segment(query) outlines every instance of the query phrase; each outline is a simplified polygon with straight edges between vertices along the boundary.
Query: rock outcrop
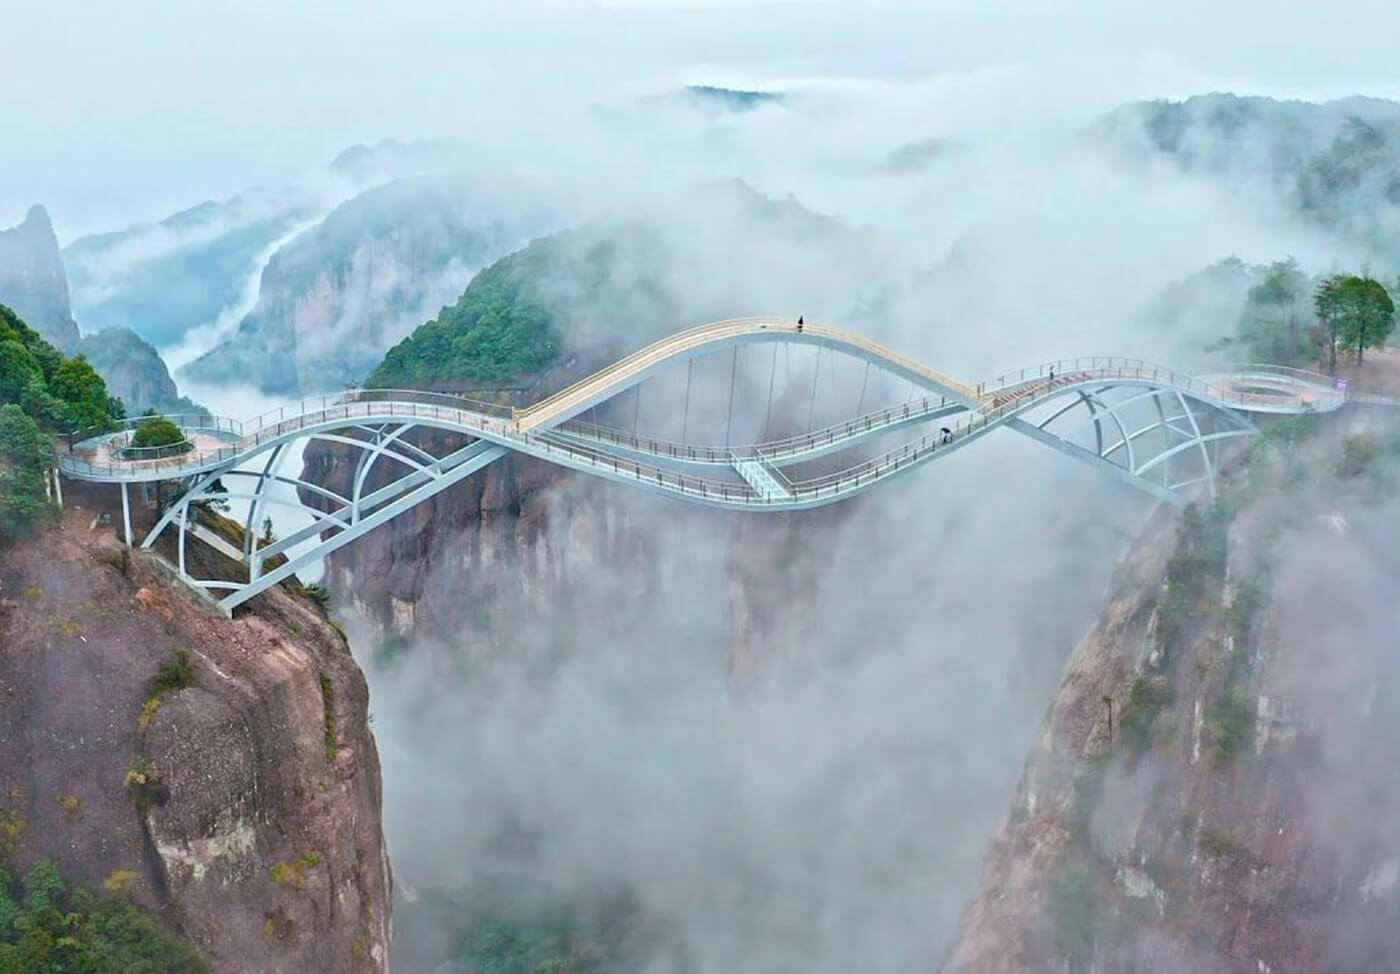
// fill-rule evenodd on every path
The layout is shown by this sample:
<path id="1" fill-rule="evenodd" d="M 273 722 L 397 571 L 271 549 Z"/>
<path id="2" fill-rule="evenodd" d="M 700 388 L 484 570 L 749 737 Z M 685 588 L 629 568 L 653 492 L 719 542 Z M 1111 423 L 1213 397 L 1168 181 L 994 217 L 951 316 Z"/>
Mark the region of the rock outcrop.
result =
<path id="1" fill-rule="evenodd" d="M 160 913 L 207 956 L 213 971 L 231 974 L 387 972 L 391 878 L 381 832 L 379 767 L 375 743 L 367 725 L 367 688 L 343 638 L 313 603 L 276 590 L 234 621 L 222 617 L 173 580 L 151 558 L 120 546 L 108 527 L 89 528 L 93 512 L 69 506 L 61 525 L 0 551 L 0 795 L 16 865 L 51 856 L 68 875 L 123 888 L 135 901 Z"/>
<path id="2" fill-rule="evenodd" d="M 105 380 L 110 394 L 123 399 L 128 415 L 136 415 L 150 408 L 166 414 L 202 412 L 202 408 L 188 399 L 180 396 L 165 364 L 153 347 L 127 328 L 111 328 L 83 337 L 74 350 L 78 354 L 82 354 Z"/>
<path id="3" fill-rule="evenodd" d="M 89 331 L 126 327 L 161 349 L 179 342 L 191 329 L 212 325 L 245 309 L 270 250 L 325 213 L 334 202 L 309 189 L 252 189 L 224 201 L 207 201 L 156 222 L 136 224 L 117 231 L 78 238 L 64 247 L 63 254 L 69 274 L 75 313 Z"/>
<path id="4" fill-rule="evenodd" d="M 1390 970 L 1400 953 L 1400 832 L 1400 790 L 1395 783 L 1400 764 L 1400 673 L 1395 666 L 1393 616 L 1400 579 L 1394 572 L 1394 474 L 1380 468 L 1376 449 L 1395 434 L 1357 433 L 1336 449 L 1343 430 L 1334 428 L 1307 446 L 1283 436 L 1259 446 L 1221 502 L 1178 519 L 1161 512 L 1122 565 L 1108 607 L 1073 656 L 1022 779 L 1015 802 L 992 844 L 980 894 L 969 909 L 944 970 L 953 974 L 1021 974 L 1034 971 L 1159 972 L 1178 974 L 1252 974 Z"/>
<path id="5" fill-rule="evenodd" d="M 823 587 L 820 566 L 837 538 L 844 512 L 823 510 L 775 516 L 758 523 L 698 508 L 654 505 L 648 497 L 529 458 L 512 454 L 329 557 L 325 582 L 331 590 L 344 594 L 359 617 L 369 621 L 382 642 L 419 642 L 452 647 L 470 658 L 491 659 L 496 645 L 527 614 L 535 624 L 567 626 L 571 611 L 594 593 L 580 565 L 595 561 L 609 567 L 608 574 L 635 579 L 635 587 L 614 594 L 619 615 L 634 611 L 649 597 L 648 581 L 660 569 L 667 532 L 695 530 L 722 541 L 728 573 L 729 670 L 738 679 L 754 676 L 770 662 L 771 647 L 796 643 L 804 614 L 790 608 L 818 597 Z M 304 475 L 334 491 L 350 490 L 360 452 L 318 442 L 307 449 Z M 461 439 L 438 432 L 418 442 L 438 452 Z M 324 504 L 323 499 L 306 491 L 301 500 L 309 505 Z M 364 490 L 374 490 L 383 480 L 372 475 Z"/>
<path id="6" fill-rule="evenodd" d="M 48 341 L 63 351 L 71 351 L 79 339 L 79 331 L 70 309 L 68 285 L 56 235 L 46 210 L 41 205 L 32 206 L 22 224 L 0 232 L 0 302 L 10 307 Z"/>
<path id="7" fill-rule="evenodd" d="M 452 184 L 435 177 L 398 181 L 366 191 L 335 209 L 322 222 L 277 250 L 262 273 L 256 305 L 229 337 L 180 372 L 202 382 L 250 384 L 274 395 L 331 390 L 364 378 L 387 349 L 461 293 L 475 271 L 510 246 L 502 226 L 478 215 Z"/>

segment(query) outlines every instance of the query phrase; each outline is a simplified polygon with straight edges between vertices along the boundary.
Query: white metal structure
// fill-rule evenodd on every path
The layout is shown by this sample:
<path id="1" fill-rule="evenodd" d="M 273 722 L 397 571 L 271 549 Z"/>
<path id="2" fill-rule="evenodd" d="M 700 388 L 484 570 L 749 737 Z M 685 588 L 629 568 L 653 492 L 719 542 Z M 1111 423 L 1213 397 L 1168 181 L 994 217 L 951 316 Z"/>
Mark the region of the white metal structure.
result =
<path id="1" fill-rule="evenodd" d="M 175 416 L 188 442 L 152 451 L 131 448 L 131 427 L 84 441 L 58 461 L 69 478 L 121 484 L 128 542 L 132 540 L 126 493 L 132 482 L 179 480 L 185 487 L 141 543 L 149 548 L 168 527 L 178 528 L 178 572 L 194 586 L 224 592 L 219 604 L 228 610 L 512 451 L 597 476 L 706 506 L 747 511 L 797 510 L 838 502 L 958 449 L 1003 426 L 1016 430 L 1176 504 L 1194 484 L 1213 492 L 1221 443 L 1258 433 L 1249 413 L 1293 414 L 1338 409 L 1347 398 L 1325 375 L 1255 366 L 1197 376 L 1134 359 L 1100 357 L 1060 360 L 970 386 L 849 332 L 771 318 L 726 320 L 687 330 L 642 349 L 525 409 L 512 409 L 449 395 L 395 390 L 355 390 L 309 400 L 246 421 Z M 663 367 L 732 347 L 766 343 L 777 345 L 810 345 L 852 358 L 903 381 L 922 394 L 901 404 L 864 412 L 865 384 L 852 418 L 801 434 L 740 446 L 665 441 L 580 421 L 577 417 L 633 388 Z M 317 439 L 358 449 L 360 457 L 347 495 L 282 470 L 293 445 Z M 285 503 L 270 492 L 278 483 L 295 487 L 315 521 L 309 526 L 268 544 L 258 544 L 255 531 L 270 504 Z M 184 554 L 191 533 L 247 566 L 247 578 L 220 580 L 190 578 Z M 242 551 L 197 524 L 197 505 L 212 501 L 235 503 L 245 527 Z M 424 429 L 464 434 L 466 445 L 435 454 L 409 435 Z M 803 463 L 845 455 L 845 464 L 817 476 L 800 476 Z M 873 455 L 863 448 L 906 429 L 910 439 Z M 268 561 L 313 538 L 315 547 L 268 570 Z M 397 474 L 383 486 L 368 490 L 373 472 L 390 468 Z M 1086 421 L 1093 432 L 1089 446 L 1075 440 L 1072 430 Z M 1185 476 L 1176 473 L 1184 458 L 1193 461 Z"/>

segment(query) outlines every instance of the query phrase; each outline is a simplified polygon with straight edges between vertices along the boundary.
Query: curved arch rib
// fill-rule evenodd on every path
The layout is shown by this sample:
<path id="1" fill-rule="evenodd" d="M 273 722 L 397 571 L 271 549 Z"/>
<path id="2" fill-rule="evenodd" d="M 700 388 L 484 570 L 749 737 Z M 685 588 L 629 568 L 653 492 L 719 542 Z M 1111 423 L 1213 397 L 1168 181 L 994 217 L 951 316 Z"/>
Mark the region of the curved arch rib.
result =
<path id="1" fill-rule="evenodd" d="M 837 502 L 961 447 L 1001 426 L 1009 426 L 1169 500 L 1181 501 L 1166 469 L 1174 456 L 1199 449 L 1206 481 L 1214 491 L 1216 442 L 1258 432 L 1237 410 L 1297 412 L 1336 408 L 1346 400 L 1320 378 L 1301 373 L 1279 379 L 1268 396 L 1256 395 L 1229 373 L 1200 378 L 1134 360 L 1086 358 L 1025 371 L 987 392 L 985 383 L 971 387 L 855 334 L 817 324 L 800 328 L 785 320 L 754 317 L 704 325 L 650 345 L 527 409 L 509 411 L 453 396 L 380 390 L 358 390 L 303 403 L 245 423 L 199 421 L 203 443 L 218 442 L 188 455 L 148 461 L 127 461 L 111 447 L 122 434 L 81 445 L 90 452 L 60 458 L 59 467 L 70 477 L 120 483 L 182 478 L 186 485 L 141 544 L 147 548 L 173 522 L 180 526 L 179 571 L 185 573 L 185 541 L 191 527 L 189 505 L 214 498 L 247 500 L 248 534 L 266 505 L 291 503 L 269 495 L 274 486 L 289 485 L 330 502 L 331 511 L 313 510 L 314 523 L 264 547 L 245 541 L 252 579 L 223 601 L 227 608 L 250 597 L 311 559 L 325 554 L 508 452 L 518 452 L 689 501 L 732 509 L 788 510 Z M 740 345 L 764 342 L 813 345 L 865 360 L 858 410 L 863 403 L 870 366 L 911 383 L 909 403 L 786 440 L 709 451 L 698 461 L 742 474 L 743 482 L 707 480 L 673 468 L 696 464 L 695 448 L 648 455 L 633 431 L 630 448 L 621 435 L 566 422 L 595 405 L 625 393 L 661 367 L 733 346 L 732 383 Z M 850 449 L 868 439 L 959 412 L 967 415 L 949 434 L 915 440 L 816 480 L 790 482 L 777 468 Z M 360 449 L 349 497 L 279 472 L 294 443 L 316 439 Z M 419 426 L 472 436 L 470 445 L 439 458 L 404 437 Z M 1094 450 L 1080 447 L 1046 428 L 1082 404 L 1094 426 Z M 1124 409 L 1148 397 L 1157 407 L 1157 421 L 1130 432 Z M 263 561 L 319 534 L 316 547 L 259 576 Z M 381 460 L 393 461 L 401 475 L 376 491 L 364 492 Z M 210 490 L 221 476 L 249 477 L 255 482 L 247 493 Z M 1022 418 L 1024 413 L 1065 396 L 1071 400 L 1038 425 Z M 1126 399 L 1111 402 L 1106 393 L 1122 386 L 1142 389 Z M 260 471 L 236 469 L 268 453 Z M 1105 425 L 1112 421 L 1119 438 L 1106 446 Z M 1182 413 L 1168 417 L 1168 396 L 1175 399 Z M 915 403 L 916 388 L 939 396 Z M 776 372 L 776 345 L 768 372 Z"/>

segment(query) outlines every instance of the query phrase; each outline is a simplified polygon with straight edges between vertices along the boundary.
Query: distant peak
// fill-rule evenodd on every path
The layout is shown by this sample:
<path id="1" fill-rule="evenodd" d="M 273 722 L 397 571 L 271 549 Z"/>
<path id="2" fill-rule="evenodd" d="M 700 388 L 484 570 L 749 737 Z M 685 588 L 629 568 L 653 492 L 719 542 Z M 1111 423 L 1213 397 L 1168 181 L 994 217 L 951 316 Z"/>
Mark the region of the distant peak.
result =
<path id="1" fill-rule="evenodd" d="M 48 212 L 42 204 L 34 204 L 28 211 L 21 227 L 52 233 L 52 225 Z"/>
<path id="2" fill-rule="evenodd" d="M 734 111 L 747 111 L 765 104 L 782 102 L 783 93 L 754 90 L 735 89 L 710 85 L 688 85 L 686 91 L 692 96 L 701 100 L 717 104 Z"/>

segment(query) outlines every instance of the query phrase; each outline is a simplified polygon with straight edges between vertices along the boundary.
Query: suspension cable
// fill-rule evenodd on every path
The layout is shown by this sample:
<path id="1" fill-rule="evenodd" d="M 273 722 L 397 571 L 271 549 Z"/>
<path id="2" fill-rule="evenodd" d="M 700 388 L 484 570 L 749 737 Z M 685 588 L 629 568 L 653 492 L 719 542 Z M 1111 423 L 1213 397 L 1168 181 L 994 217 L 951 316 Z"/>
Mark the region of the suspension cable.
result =
<path id="1" fill-rule="evenodd" d="M 733 350 L 729 396 L 725 436 L 725 446 L 727 450 L 730 443 L 730 435 L 732 424 L 732 415 L 739 346 L 736 345 Z"/>
<path id="2" fill-rule="evenodd" d="M 687 442 L 686 434 L 688 426 L 688 407 L 690 399 L 691 384 L 693 373 L 693 369 L 695 358 L 688 359 L 687 377 L 683 413 L 683 421 L 681 439 L 682 444 Z"/>
<path id="3" fill-rule="evenodd" d="M 761 433 L 761 437 L 767 437 L 770 433 L 771 416 L 773 399 L 777 352 L 778 347 L 775 343 L 773 347 L 772 362 L 770 368 L 770 384 L 768 392 L 768 398 L 763 431 Z"/>

